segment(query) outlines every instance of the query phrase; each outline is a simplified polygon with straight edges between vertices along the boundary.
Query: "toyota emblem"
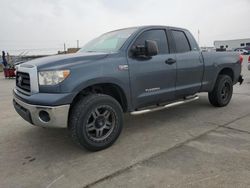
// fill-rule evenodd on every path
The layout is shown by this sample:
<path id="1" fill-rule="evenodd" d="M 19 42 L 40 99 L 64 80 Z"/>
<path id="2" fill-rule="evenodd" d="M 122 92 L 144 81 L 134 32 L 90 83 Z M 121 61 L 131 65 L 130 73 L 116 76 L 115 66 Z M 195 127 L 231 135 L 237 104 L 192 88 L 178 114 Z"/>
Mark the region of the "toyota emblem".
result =
<path id="1" fill-rule="evenodd" d="M 22 77 L 20 75 L 18 78 L 18 84 L 21 85 L 22 83 Z"/>

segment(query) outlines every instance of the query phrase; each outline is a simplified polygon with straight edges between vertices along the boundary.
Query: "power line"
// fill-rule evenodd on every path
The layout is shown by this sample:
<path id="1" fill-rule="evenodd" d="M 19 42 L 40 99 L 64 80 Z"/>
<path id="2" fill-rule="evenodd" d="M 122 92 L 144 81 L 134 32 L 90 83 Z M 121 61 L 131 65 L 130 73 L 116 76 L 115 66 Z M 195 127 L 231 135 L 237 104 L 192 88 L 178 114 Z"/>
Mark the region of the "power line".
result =
<path id="1" fill-rule="evenodd" d="M 8 51 L 44 51 L 53 50 L 57 50 L 61 48 L 59 47 L 57 48 L 43 48 L 29 49 L 31 48 L 25 49 L 5 49 Z"/>

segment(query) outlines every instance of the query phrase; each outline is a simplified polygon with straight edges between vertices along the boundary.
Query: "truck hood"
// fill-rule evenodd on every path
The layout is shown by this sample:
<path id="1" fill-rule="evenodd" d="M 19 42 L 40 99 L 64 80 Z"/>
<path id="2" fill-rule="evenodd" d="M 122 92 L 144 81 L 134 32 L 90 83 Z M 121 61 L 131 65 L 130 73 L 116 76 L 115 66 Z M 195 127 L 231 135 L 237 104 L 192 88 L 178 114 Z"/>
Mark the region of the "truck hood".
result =
<path id="1" fill-rule="evenodd" d="M 88 52 L 84 53 L 76 53 L 72 54 L 56 55 L 40 58 L 26 62 L 24 65 L 31 65 L 36 66 L 38 70 L 49 70 L 62 69 L 66 67 L 69 67 L 73 65 L 81 63 L 85 63 L 94 61 L 102 59 L 108 56 L 108 54 L 106 53 L 100 53 L 92 52 L 86 53 Z"/>

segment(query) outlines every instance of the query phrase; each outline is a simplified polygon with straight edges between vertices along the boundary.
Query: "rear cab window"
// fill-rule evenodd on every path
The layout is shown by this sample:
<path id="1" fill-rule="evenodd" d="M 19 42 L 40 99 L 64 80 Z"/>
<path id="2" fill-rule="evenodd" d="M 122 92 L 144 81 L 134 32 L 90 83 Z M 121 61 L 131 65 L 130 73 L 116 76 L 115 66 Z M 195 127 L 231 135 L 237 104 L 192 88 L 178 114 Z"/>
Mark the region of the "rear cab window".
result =
<path id="1" fill-rule="evenodd" d="M 174 39 L 175 43 L 176 51 L 178 53 L 182 53 L 191 51 L 191 47 L 187 37 L 185 33 L 183 31 L 177 30 L 172 30 L 172 35 Z"/>

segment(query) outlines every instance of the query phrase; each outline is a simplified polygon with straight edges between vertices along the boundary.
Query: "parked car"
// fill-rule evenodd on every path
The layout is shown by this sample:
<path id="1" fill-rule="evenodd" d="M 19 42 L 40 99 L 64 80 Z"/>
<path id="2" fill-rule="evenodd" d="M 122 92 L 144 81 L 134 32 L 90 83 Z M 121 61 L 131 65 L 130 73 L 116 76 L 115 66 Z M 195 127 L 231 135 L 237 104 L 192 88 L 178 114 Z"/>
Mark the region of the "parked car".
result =
<path id="1" fill-rule="evenodd" d="M 248 58 L 248 70 L 250 70 L 250 55 Z"/>
<path id="2" fill-rule="evenodd" d="M 243 48 L 248 51 L 248 54 L 246 55 L 250 55 L 250 46 L 246 46 L 248 47 Z"/>
<path id="3" fill-rule="evenodd" d="M 249 51 L 244 49 L 236 49 L 234 50 L 242 55 L 248 55 L 249 53 Z"/>
<path id="4" fill-rule="evenodd" d="M 68 128 L 73 140 L 79 145 L 93 151 L 101 150 L 110 146 L 114 143 L 120 134 L 123 126 L 123 113 L 129 112 L 134 113 L 150 108 L 175 104 L 179 101 L 188 101 L 197 98 L 196 93 L 207 92 L 210 103 L 216 107 L 224 107 L 230 102 L 233 92 L 233 85 L 238 82 L 242 83 L 241 69 L 242 57 L 236 52 L 201 52 L 199 47 L 193 36 L 188 30 L 174 27 L 160 26 L 145 26 L 122 29 L 106 33 L 88 43 L 76 54 L 52 56 L 30 61 L 17 66 L 16 86 L 13 93 L 13 103 L 17 113 L 30 123 L 42 127 Z"/>

